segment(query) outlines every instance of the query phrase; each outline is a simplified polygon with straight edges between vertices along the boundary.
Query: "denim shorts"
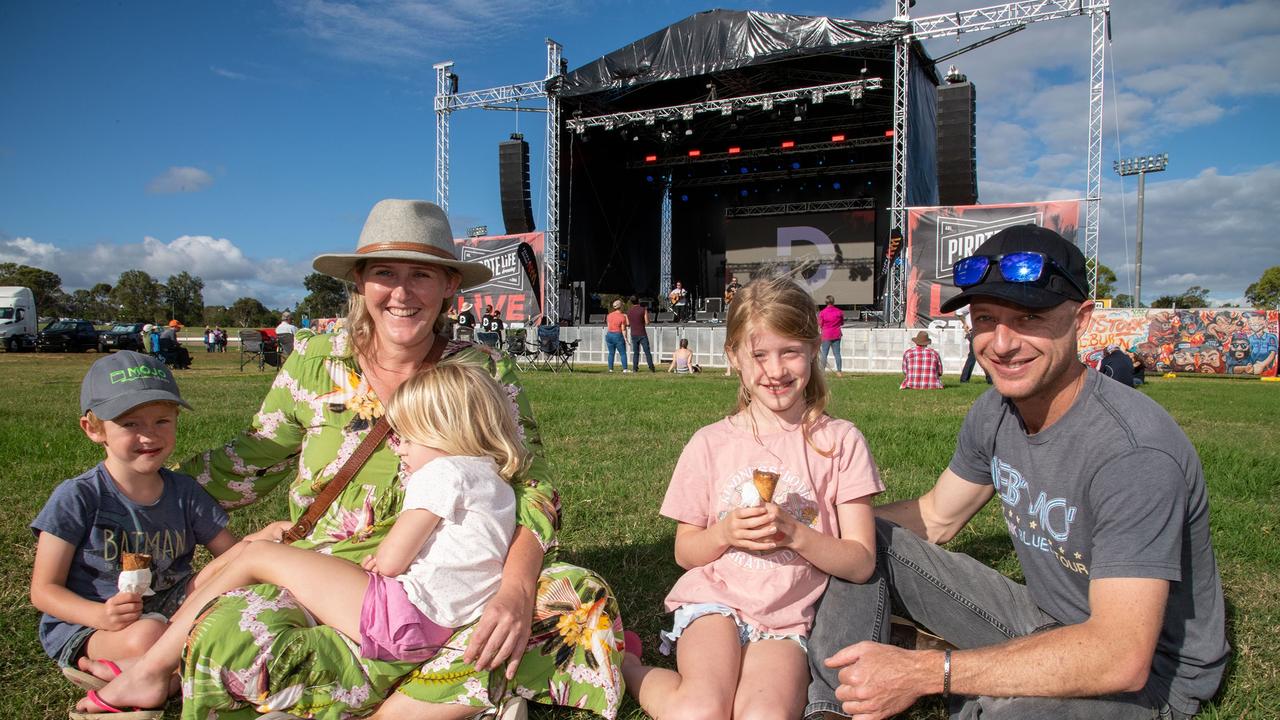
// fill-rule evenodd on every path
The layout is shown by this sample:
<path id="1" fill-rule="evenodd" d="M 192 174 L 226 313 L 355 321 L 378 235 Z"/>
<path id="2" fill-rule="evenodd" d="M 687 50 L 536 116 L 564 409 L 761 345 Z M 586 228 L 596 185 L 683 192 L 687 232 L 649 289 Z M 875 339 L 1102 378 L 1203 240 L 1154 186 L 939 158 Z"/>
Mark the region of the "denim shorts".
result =
<path id="1" fill-rule="evenodd" d="M 681 606 L 674 612 L 673 625 L 670 632 L 664 631 L 660 632 L 660 644 L 659 651 L 664 655 L 670 655 L 677 641 L 687 627 L 695 620 L 705 615 L 717 614 L 733 619 L 739 631 L 739 641 L 742 646 L 763 640 L 790 640 L 796 642 L 807 655 L 808 648 L 807 638 L 799 634 L 779 634 L 763 632 L 758 628 L 742 620 L 734 609 L 722 604 L 714 603 L 695 603 Z"/>

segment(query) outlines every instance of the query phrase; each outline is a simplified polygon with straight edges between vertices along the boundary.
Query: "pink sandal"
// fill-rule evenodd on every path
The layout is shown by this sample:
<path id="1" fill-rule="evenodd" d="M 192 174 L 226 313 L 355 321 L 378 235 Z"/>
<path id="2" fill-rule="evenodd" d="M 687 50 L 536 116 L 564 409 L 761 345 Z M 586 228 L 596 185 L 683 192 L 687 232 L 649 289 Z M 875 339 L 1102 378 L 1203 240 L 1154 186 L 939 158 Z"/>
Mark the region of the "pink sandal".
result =
<path id="1" fill-rule="evenodd" d="M 624 630 L 624 652 L 632 655 L 638 659 L 642 658 L 642 642 L 638 634 L 630 630 Z"/>
<path id="2" fill-rule="evenodd" d="M 69 714 L 69 720 L 103 720 L 109 718 L 113 720 L 160 720 L 163 716 L 163 709 L 154 709 L 146 710 L 135 708 L 127 710 L 114 707 L 99 697 L 96 690 L 90 689 L 85 697 L 98 708 L 101 712 L 84 712 L 73 709 Z"/>
<path id="3" fill-rule="evenodd" d="M 66 679 L 74 685 L 84 690 L 99 690 L 108 683 L 97 676 L 74 667 L 68 666 L 61 669 L 62 673 Z M 121 668 L 111 660 L 100 659 L 96 661 L 101 663 L 111 671 L 113 677 L 118 677 L 122 672 Z"/>

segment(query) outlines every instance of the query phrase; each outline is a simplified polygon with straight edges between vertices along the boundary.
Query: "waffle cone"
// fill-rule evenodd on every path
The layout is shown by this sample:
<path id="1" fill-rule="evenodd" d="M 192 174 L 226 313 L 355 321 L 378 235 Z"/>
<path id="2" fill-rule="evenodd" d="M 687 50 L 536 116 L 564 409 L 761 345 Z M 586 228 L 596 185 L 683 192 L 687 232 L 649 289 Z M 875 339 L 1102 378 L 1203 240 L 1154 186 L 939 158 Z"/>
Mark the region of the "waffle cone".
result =
<path id="1" fill-rule="evenodd" d="M 752 480 L 760 496 L 762 502 L 772 502 L 773 498 L 779 478 L 777 473 L 757 469 L 753 471 Z"/>
<path id="2" fill-rule="evenodd" d="M 143 553 L 130 553 L 126 552 L 121 554 L 121 569 L 126 571 L 146 569 L 150 568 L 152 558 L 151 555 Z"/>

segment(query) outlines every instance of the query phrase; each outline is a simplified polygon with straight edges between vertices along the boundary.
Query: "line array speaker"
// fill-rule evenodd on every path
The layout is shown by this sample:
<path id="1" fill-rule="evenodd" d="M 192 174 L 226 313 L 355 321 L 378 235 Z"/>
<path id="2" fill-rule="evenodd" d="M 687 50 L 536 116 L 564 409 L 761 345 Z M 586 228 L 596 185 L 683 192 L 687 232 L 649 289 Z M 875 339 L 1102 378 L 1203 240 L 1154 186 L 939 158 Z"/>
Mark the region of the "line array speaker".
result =
<path id="1" fill-rule="evenodd" d="M 504 225 L 506 234 L 516 234 L 532 232 L 535 228 L 531 204 L 529 160 L 529 146 L 520 134 L 513 134 L 511 140 L 499 142 L 500 194 Z"/>
<path id="2" fill-rule="evenodd" d="M 939 202 L 943 205 L 976 205 L 978 195 L 976 173 L 976 94 L 973 85 L 966 81 L 939 86 L 937 93 L 937 163 Z"/>

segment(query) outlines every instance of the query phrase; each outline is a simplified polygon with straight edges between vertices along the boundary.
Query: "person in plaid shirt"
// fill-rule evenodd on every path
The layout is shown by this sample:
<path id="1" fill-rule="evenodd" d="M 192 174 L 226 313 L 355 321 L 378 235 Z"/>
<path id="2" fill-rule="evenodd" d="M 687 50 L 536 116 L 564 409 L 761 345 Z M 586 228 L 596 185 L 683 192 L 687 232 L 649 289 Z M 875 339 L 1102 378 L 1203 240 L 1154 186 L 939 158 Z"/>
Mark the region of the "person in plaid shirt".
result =
<path id="1" fill-rule="evenodd" d="M 905 377 L 899 389 L 942 389 L 943 386 L 940 379 L 942 372 L 942 361 L 937 351 L 929 347 L 931 340 L 927 332 L 921 329 L 913 339 L 915 347 L 910 348 L 903 354 L 902 369 Z"/>

